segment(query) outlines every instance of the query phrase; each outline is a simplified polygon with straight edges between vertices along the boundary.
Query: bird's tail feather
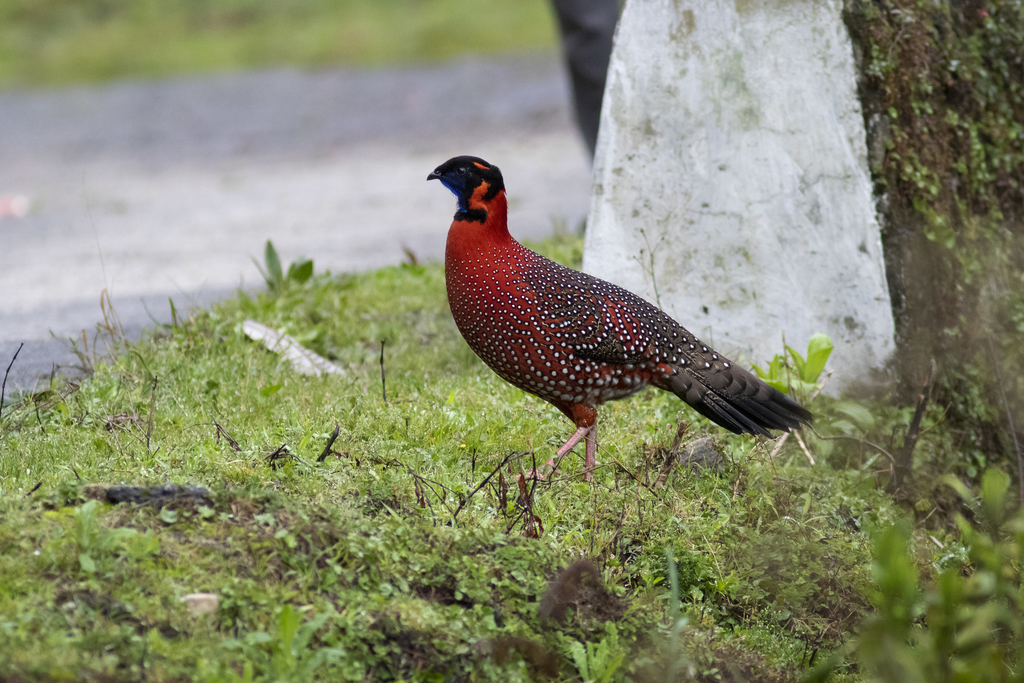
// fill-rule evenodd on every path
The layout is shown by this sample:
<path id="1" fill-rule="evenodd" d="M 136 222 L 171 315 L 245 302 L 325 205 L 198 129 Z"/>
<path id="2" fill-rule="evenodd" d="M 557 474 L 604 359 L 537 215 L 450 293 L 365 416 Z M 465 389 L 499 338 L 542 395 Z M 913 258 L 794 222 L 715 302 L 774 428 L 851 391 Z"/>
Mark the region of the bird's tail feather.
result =
<path id="1" fill-rule="evenodd" d="M 667 388 L 678 396 L 702 415 L 736 434 L 748 433 L 766 436 L 771 436 L 770 430 L 790 431 L 813 421 L 812 414 L 788 396 L 770 386 L 744 370 L 735 367 L 731 372 L 705 377 L 695 377 L 685 370 L 679 372 L 669 380 Z"/>

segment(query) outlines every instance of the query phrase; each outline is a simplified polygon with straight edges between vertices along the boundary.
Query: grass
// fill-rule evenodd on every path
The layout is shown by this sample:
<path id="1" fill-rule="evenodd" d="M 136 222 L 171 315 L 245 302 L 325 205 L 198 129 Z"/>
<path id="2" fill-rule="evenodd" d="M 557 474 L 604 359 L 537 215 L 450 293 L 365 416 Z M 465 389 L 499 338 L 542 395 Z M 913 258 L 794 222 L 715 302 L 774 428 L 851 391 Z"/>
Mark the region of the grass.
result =
<path id="1" fill-rule="evenodd" d="M 511 3 L 494 0 L 287 0 L 275 3 L 256 0 L 183 0 L 175 3 L 158 0 L 0 0 L 0 88 L 59 85 L 125 78 L 148 78 L 223 70 L 278 66 L 319 67 L 329 65 L 368 66 L 436 61 L 462 54 L 551 49 L 557 44 L 553 16 L 546 0 L 517 0 Z"/>
<path id="2" fill-rule="evenodd" d="M 812 467 L 792 440 L 773 462 L 767 458 L 771 442 L 727 436 L 665 393 L 651 390 L 601 408 L 599 468 L 592 485 L 581 481 L 582 457 L 571 456 L 551 482 L 520 487 L 516 475 L 551 456 L 571 427 L 551 406 L 502 382 L 463 343 L 447 310 L 442 267 L 418 264 L 353 275 L 317 274 L 303 283 L 285 281 L 271 293 L 234 298 L 120 350 L 79 385 L 56 380 L 49 388 L 9 400 L 0 419 L 0 675 L 16 680 L 449 680 L 666 681 L 674 670 L 691 681 L 794 681 L 829 652 L 841 649 L 867 608 L 871 558 L 867 530 L 888 527 L 901 513 L 875 483 L 870 460 Z M 247 317 L 286 331 L 346 368 L 346 375 L 311 378 L 297 374 L 239 331 Z M 689 422 L 684 444 L 708 436 L 722 463 L 697 470 L 676 465 L 671 446 L 679 421 Z M 170 484 L 204 488 L 156 500 L 110 504 L 111 486 Z M 564 234 L 536 247 L 559 261 L 578 265 L 582 242 Z M 192 616 L 181 597 L 200 591 L 219 595 L 216 612 Z M 387 402 L 381 392 L 380 341 L 384 340 Z M 337 425 L 339 434 L 323 464 L 316 462 Z M 820 397 L 813 407 L 820 416 L 839 415 Z M 856 679 L 856 670 L 840 670 L 837 680 Z"/>

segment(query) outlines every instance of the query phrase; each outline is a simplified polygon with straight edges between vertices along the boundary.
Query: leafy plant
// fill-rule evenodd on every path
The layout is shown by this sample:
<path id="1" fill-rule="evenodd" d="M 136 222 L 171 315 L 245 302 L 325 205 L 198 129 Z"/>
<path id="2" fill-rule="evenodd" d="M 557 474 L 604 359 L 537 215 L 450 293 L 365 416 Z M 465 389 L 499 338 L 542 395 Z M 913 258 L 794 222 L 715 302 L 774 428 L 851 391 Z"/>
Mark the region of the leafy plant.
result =
<path id="1" fill-rule="evenodd" d="M 1021 601 L 1020 561 L 1024 555 L 1024 512 L 1012 512 L 1008 504 L 1009 476 L 997 469 L 988 469 L 983 476 L 980 495 L 976 497 L 959 481 L 951 477 L 946 480 L 964 499 L 978 521 L 973 525 L 961 514 L 955 519 L 970 561 L 968 570 L 956 564 L 943 571 L 932 584 L 921 589 L 919 572 L 907 548 L 911 535 L 907 525 L 893 527 L 879 535 L 875 543 L 875 589 L 872 599 L 877 611 L 862 631 L 855 646 L 860 660 L 874 680 L 896 683 L 995 683 L 1020 680 L 1024 672 L 1020 659 L 1024 620 Z"/>
<path id="2" fill-rule="evenodd" d="M 791 388 L 797 393 L 806 395 L 818 388 L 818 382 L 834 346 L 831 340 L 826 334 L 814 334 L 808 344 L 806 359 L 792 347 L 787 345 L 783 355 L 776 355 L 765 370 L 755 364 L 754 368 L 760 378 L 773 387 L 784 392 L 789 392 Z"/>
<path id="3" fill-rule="evenodd" d="M 278 619 L 278 628 L 276 637 L 271 643 L 271 668 L 279 680 L 307 681 L 311 679 L 311 674 L 324 663 L 338 658 L 341 653 L 334 648 L 318 648 L 315 652 L 310 649 L 310 642 L 313 636 L 330 618 L 330 613 L 323 613 L 308 621 L 304 621 L 301 614 L 287 603 L 282 609 Z"/>
<path id="4" fill-rule="evenodd" d="M 281 608 L 277 617 L 275 633 L 256 631 L 248 633 L 242 640 L 230 639 L 223 644 L 225 648 L 242 652 L 246 660 L 241 675 L 229 668 L 213 678 L 231 683 L 248 683 L 254 680 L 282 682 L 294 681 L 298 683 L 313 680 L 313 674 L 325 664 L 339 660 L 344 655 L 339 649 L 328 647 L 311 648 L 311 641 L 316 632 L 324 626 L 332 616 L 332 610 L 322 613 L 310 620 L 305 621 L 300 611 L 287 603 Z M 254 675 L 257 669 L 267 671 L 268 676 Z"/>
<path id="5" fill-rule="evenodd" d="M 691 664 L 679 650 L 679 645 L 684 630 L 688 624 L 688 618 L 680 613 L 680 589 L 676 562 L 671 548 L 666 548 L 670 586 L 669 629 L 668 639 L 669 638 L 667 675 L 667 682 L 676 680 L 681 672 Z"/>
<path id="6" fill-rule="evenodd" d="M 272 241 L 268 239 L 265 246 L 264 255 L 265 268 L 253 259 L 254 263 L 266 282 L 269 289 L 273 292 L 277 292 L 283 289 L 286 283 L 290 282 L 298 284 L 303 284 L 310 280 L 313 274 L 313 260 L 302 258 L 297 259 L 290 264 L 286 273 L 282 269 L 280 259 Z"/>
<path id="7" fill-rule="evenodd" d="M 597 643 L 588 642 L 585 646 L 578 641 L 574 640 L 568 646 L 569 653 L 584 683 L 609 683 L 623 679 L 620 670 L 625 659 L 626 652 L 620 647 L 618 633 L 614 623 L 608 621 L 605 626 L 606 636 Z"/>
<path id="8" fill-rule="evenodd" d="M 91 499 L 75 511 L 74 539 L 77 546 L 79 565 L 82 571 L 88 574 L 95 573 L 98 568 L 97 563 L 124 547 L 125 541 L 138 533 L 134 529 L 121 527 L 112 529 L 103 529 L 99 519 L 99 503 Z"/>

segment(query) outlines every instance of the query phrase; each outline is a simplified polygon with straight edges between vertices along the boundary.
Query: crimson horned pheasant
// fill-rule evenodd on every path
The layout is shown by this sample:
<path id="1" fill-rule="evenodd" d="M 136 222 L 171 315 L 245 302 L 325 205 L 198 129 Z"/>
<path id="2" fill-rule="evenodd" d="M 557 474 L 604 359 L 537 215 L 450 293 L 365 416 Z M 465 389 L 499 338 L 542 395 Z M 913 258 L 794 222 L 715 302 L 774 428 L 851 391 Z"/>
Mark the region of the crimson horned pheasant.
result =
<path id="1" fill-rule="evenodd" d="M 501 171 L 478 157 L 460 156 L 441 164 L 426 179 L 439 179 L 458 199 L 458 207 L 448 234 L 445 258 L 446 286 L 451 310 L 459 330 L 475 353 L 504 380 L 553 404 L 575 424 L 576 431 L 556 453 L 561 458 L 585 438 L 587 477 L 596 464 L 596 406 L 632 395 L 649 385 L 674 393 L 702 415 L 734 433 L 748 433 L 771 436 L 769 429 L 788 431 L 812 420 L 810 411 L 713 350 L 656 307 L 624 289 L 584 273 L 561 266 L 520 245 L 507 229 L 507 203 Z"/>

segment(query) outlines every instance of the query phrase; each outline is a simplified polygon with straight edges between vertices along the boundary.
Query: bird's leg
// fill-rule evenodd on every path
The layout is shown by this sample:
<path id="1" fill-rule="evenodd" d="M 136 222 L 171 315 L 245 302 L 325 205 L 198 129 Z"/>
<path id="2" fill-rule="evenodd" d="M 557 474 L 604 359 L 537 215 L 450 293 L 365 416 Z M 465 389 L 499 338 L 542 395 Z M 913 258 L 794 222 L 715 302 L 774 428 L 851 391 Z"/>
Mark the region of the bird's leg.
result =
<path id="1" fill-rule="evenodd" d="M 543 464 L 552 469 L 547 474 L 541 475 L 535 469 L 526 475 L 526 479 L 545 479 L 555 470 L 557 463 L 577 445 L 582 439 L 586 438 L 586 447 L 587 457 L 584 477 L 588 482 L 591 478 L 590 471 L 595 464 L 594 457 L 596 453 L 596 425 L 588 427 L 584 426 L 578 427 L 571 437 L 556 451 L 556 456 Z"/>
<path id="2" fill-rule="evenodd" d="M 565 456 L 569 452 L 586 436 L 591 429 L 591 427 L 580 426 L 574 433 L 556 452 L 556 457 L 561 458 Z"/>
<path id="3" fill-rule="evenodd" d="M 597 448 L 596 437 L 596 423 L 589 426 L 580 426 L 569 439 L 556 453 L 556 457 L 560 459 L 568 453 L 578 444 L 580 440 L 585 438 L 585 445 L 586 453 L 584 475 L 584 481 L 592 481 L 592 471 L 596 465 L 596 452 Z"/>

